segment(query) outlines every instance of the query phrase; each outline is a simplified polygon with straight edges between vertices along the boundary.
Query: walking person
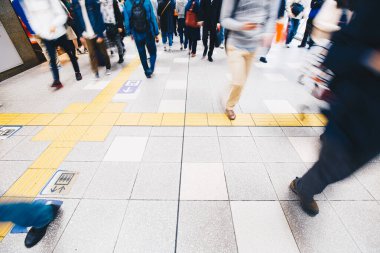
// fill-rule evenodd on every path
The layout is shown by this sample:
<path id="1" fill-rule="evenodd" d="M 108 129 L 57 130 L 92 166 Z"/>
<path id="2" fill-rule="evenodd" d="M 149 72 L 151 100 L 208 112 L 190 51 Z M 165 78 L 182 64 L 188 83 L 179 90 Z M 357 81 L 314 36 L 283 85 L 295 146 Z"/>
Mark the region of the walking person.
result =
<path id="1" fill-rule="evenodd" d="M 96 0 L 72 0 L 73 8 L 76 16 L 76 20 L 78 25 L 79 34 L 86 42 L 88 48 L 91 66 L 92 70 L 95 74 L 95 78 L 99 78 L 98 64 L 99 65 L 97 52 L 104 61 L 106 66 L 106 75 L 111 75 L 111 65 L 104 40 L 105 25 L 103 19 L 100 9 L 100 3 Z"/>
<path id="2" fill-rule="evenodd" d="M 54 81 L 51 86 L 57 90 L 63 87 L 63 85 L 60 80 L 58 68 L 56 63 L 57 61 L 57 55 L 56 51 L 58 46 L 64 49 L 68 55 L 73 66 L 75 73 L 76 80 L 81 80 L 82 78 L 77 60 L 75 54 L 73 54 L 71 45 L 67 38 L 65 25 L 67 20 L 67 16 L 59 0 L 39 0 L 39 4 L 35 4 L 34 0 L 22 0 L 22 6 L 30 25 L 36 34 L 43 40 L 49 55 L 51 68 Z"/>
<path id="3" fill-rule="evenodd" d="M 27 248 L 30 248 L 34 246 L 44 237 L 49 226 L 57 217 L 59 213 L 60 206 L 54 204 L 48 205 L 43 204 L 35 202 L 31 203 L 21 203 L 0 203 L 0 222 L 11 222 L 17 225 L 24 227 L 31 227 L 26 236 L 24 243 Z"/>
<path id="4" fill-rule="evenodd" d="M 222 26 L 229 30 L 226 46 L 229 66 L 232 76 L 231 91 L 226 106 L 226 115 L 231 121 L 236 118 L 234 108 L 239 101 L 241 94 L 246 82 L 251 69 L 253 59 L 256 51 L 260 46 L 269 47 L 272 41 L 273 35 L 275 32 L 275 26 L 278 8 L 280 4 L 278 0 L 269 0 L 265 1 L 257 0 L 229 0 L 222 3 L 221 20 Z"/>
<path id="5" fill-rule="evenodd" d="M 178 14 L 178 32 L 180 40 L 180 50 L 186 49 L 187 47 L 187 43 L 184 42 L 187 41 L 187 37 L 185 31 L 185 8 L 187 1 L 188 0 L 177 0 L 176 3 L 176 10 Z"/>
<path id="6" fill-rule="evenodd" d="M 124 28 L 124 22 L 123 17 L 120 11 L 119 6 L 116 0 L 101 0 L 101 11 L 105 25 L 106 31 L 106 35 L 108 39 L 111 43 L 117 47 L 119 58 L 118 63 L 120 64 L 124 62 L 124 50 L 122 42 L 122 35 Z"/>
<path id="7" fill-rule="evenodd" d="M 151 78 L 151 77 L 154 72 L 157 55 L 157 50 L 156 43 L 159 40 L 157 36 L 159 34 L 157 21 L 154 12 L 154 8 L 149 0 L 132 0 L 125 2 L 124 14 L 125 18 L 125 25 L 126 33 L 131 35 L 132 39 L 135 41 L 144 71 L 147 78 Z M 150 55 L 149 59 L 150 63 L 148 65 L 146 50 L 147 49 Z"/>
<path id="8" fill-rule="evenodd" d="M 313 22 L 315 18 L 318 14 L 324 2 L 324 0 L 312 0 L 311 3 L 311 9 L 308 18 L 305 30 L 303 39 L 301 43 L 298 47 L 301 48 L 305 47 L 307 43 L 309 46 L 309 48 L 314 44 L 311 37 L 309 36 L 312 34 L 313 26 Z"/>
<path id="9" fill-rule="evenodd" d="M 198 19 L 197 18 L 199 15 L 200 4 L 199 0 L 188 0 L 188 1 L 185 8 L 186 25 L 185 29 L 186 35 L 188 39 L 189 51 L 189 56 L 190 54 L 192 58 L 196 56 L 197 44 L 198 40 L 200 40 L 200 28 L 197 23 Z M 186 46 L 186 41 L 185 44 Z"/>
<path id="10" fill-rule="evenodd" d="M 288 25 L 288 32 L 286 42 L 286 47 L 289 48 L 289 44 L 290 44 L 297 33 L 300 24 L 300 20 L 304 18 L 305 12 L 306 0 L 287 0 L 286 3 L 286 10 L 289 18 Z"/>
<path id="11" fill-rule="evenodd" d="M 160 25 L 162 38 L 162 42 L 164 46 L 164 51 L 167 51 L 167 42 L 169 46 L 169 51 L 172 51 L 173 40 L 173 36 L 175 28 L 174 21 L 174 11 L 176 3 L 175 0 L 161 0 L 158 5 L 158 7 L 157 12 L 160 18 Z"/>
<path id="12" fill-rule="evenodd" d="M 322 138 L 322 144 L 319 159 L 305 175 L 292 181 L 289 187 L 299 196 L 302 209 L 311 216 L 319 214 L 319 208 L 313 196 L 320 193 L 329 185 L 344 179 L 348 177 L 374 158 L 380 153 L 380 118 L 372 115 L 378 115 L 380 104 L 380 32 L 378 28 L 380 24 L 378 13 L 380 6 L 380 1 L 361 0 L 355 2 L 354 17 L 349 23 L 333 36 L 332 41 L 334 42 L 324 63 L 335 75 L 329 86 L 335 97 L 331 102 L 329 112 L 327 113 L 328 123 Z M 338 0 L 338 6 L 349 1 Z"/>
<path id="13" fill-rule="evenodd" d="M 202 39 L 204 47 L 203 58 L 205 58 L 208 54 L 208 61 L 213 62 L 213 58 L 212 57 L 215 46 L 216 39 L 217 33 L 217 26 L 220 30 L 220 26 L 219 22 L 222 3 L 222 0 L 202 0 L 200 6 L 199 21 L 203 28 Z M 210 43 L 208 47 L 208 38 L 210 38 Z"/>

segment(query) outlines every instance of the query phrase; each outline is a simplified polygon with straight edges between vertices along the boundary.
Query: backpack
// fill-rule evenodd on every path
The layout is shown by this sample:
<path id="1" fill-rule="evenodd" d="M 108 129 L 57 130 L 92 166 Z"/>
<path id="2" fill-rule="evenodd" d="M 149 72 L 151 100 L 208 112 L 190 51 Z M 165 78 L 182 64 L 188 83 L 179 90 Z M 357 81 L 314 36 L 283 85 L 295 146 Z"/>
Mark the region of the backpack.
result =
<path id="1" fill-rule="evenodd" d="M 291 11 L 294 15 L 296 17 L 301 13 L 304 11 L 304 6 L 302 4 L 294 2 L 291 6 Z"/>
<path id="2" fill-rule="evenodd" d="M 131 17 L 131 21 L 132 27 L 135 31 L 140 33 L 145 32 L 148 30 L 147 14 L 144 5 L 144 1 L 146 0 L 140 0 L 140 1 L 137 5 L 136 0 L 135 0 L 132 8 Z"/>
<path id="3" fill-rule="evenodd" d="M 196 13 L 194 11 L 195 6 L 195 2 L 193 2 L 191 8 L 187 11 L 186 16 L 185 22 L 186 26 L 193 28 L 197 28 L 199 27 L 197 23 L 198 22 L 198 18 Z"/>

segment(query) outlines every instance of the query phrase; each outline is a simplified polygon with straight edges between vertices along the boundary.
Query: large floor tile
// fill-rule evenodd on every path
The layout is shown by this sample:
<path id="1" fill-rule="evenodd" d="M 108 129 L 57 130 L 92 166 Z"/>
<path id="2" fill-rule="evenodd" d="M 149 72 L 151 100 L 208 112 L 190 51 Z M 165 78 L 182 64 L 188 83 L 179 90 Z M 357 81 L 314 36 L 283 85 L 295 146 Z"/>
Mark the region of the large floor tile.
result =
<path id="1" fill-rule="evenodd" d="M 185 127 L 185 136 L 188 137 L 216 137 L 217 135 L 217 128 L 215 127 Z"/>
<path id="2" fill-rule="evenodd" d="M 207 252 L 208 253 L 237 253 L 237 250 L 229 203 L 228 202 L 200 201 L 180 202 L 178 231 L 177 252 L 182 253 Z"/>
<path id="3" fill-rule="evenodd" d="M 182 170 L 181 193 L 181 200 L 228 200 L 228 197 L 223 167 L 222 163 L 203 163 L 199 164 L 195 163 L 184 163 Z"/>
<path id="4" fill-rule="evenodd" d="M 182 151 L 182 147 L 183 137 L 150 137 L 147 144 L 143 159 L 144 162 L 181 162 Z"/>
<path id="5" fill-rule="evenodd" d="M 379 185 L 380 179 L 380 163 L 368 163 L 364 168 L 360 169 L 356 172 L 355 176 L 359 181 L 369 192 L 375 199 L 380 200 L 380 183 Z"/>
<path id="6" fill-rule="evenodd" d="M 22 141 L 14 148 L 4 156 L 3 155 L 2 160 L 21 161 L 33 161 L 37 159 L 48 146 L 49 146 L 50 142 L 36 142 L 32 141 L 30 137 L 28 137 Z"/>
<path id="7" fill-rule="evenodd" d="M 298 247 L 302 253 L 309 253 L 330 252 L 328 253 L 353 252 L 357 253 L 360 252 L 339 218 L 329 203 L 324 201 L 318 202 L 320 209 L 320 213 L 315 217 L 311 217 L 303 212 L 298 202 L 292 201 L 287 202 L 281 202 L 282 207 L 297 243 Z"/>
<path id="8" fill-rule="evenodd" d="M 294 148 L 290 142 L 287 137 L 254 137 L 255 141 L 261 156 L 264 162 L 303 162 L 299 156 Z"/>
<path id="9" fill-rule="evenodd" d="M 142 160 L 145 149 L 148 141 L 148 137 L 116 137 L 113 142 L 103 160 L 108 161 L 140 162 Z"/>
<path id="10" fill-rule="evenodd" d="M 10 187 L 24 172 L 31 164 L 31 162 L 11 161 L 0 161 L 0 176 L 1 180 L 0 189 L 0 196 L 4 194 Z"/>
<path id="11" fill-rule="evenodd" d="M 315 131 L 312 127 L 282 127 L 282 129 L 286 136 L 293 137 L 319 137 L 320 134 Z"/>
<path id="12" fill-rule="evenodd" d="M 245 202 L 235 201 L 231 202 L 231 206 L 238 248 L 240 253 L 263 252 L 284 252 L 294 253 L 299 252 L 291 231 L 280 205 L 278 201 L 243 201 Z"/>
<path id="13" fill-rule="evenodd" d="M 177 201 L 132 201 L 129 202 L 127 210 L 114 252 L 118 253 L 118 252 L 122 253 L 126 252 L 131 253 L 149 253 L 153 252 L 160 253 L 165 253 L 174 252 L 175 244 L 176 225 L 177 217 Z"/>
<path id="14" fill-rule="evenodd" d="M 132 195 L 131 199 L 142 199 L 165 200 L 177 200 L 179 191 L 179 183 L 180 171 L 181 163 L 143 163 L 140 169 L 134 186 Z"/>
<path id="15" fill-rule="evenodd" d="M 11 150 L 14 148 L 21 142 L 26 138 L 28 137 L 24 136 L 12 136 L 7 139 L 3 140 L 0 140 L 0 158 L 1 158 Z"/>
<path id="16" fill-rule="evenodd" d="M 65 161 L 81 161 L 85 162 L 94 161 L 102 161 L 113 141 L 107 140 L 104 142 L 81 142 L 76 145 L 67 157 Z"/>
<path id="17" fill-rule="evenodd" d="M 251 136 L 251 132 L 250 132 L 248 127 L 218 127 L 217 129 L 219 137 L 220 136 L 227 137 L 231 137 L 236 136 L 234 137 L 241 136 Z"/>
<path id="18" fill-rule="evenodd" d="M 325 190 L 324 189 L 324 193 L 329 200 L 374 200 L 373 196 L 369 193 L 363 185 L 359 182 L 355 176 L 352 176 L 348 178 L 331 185 L 327 186 Z"/>
<path id="19" fill-rule="evenodd" d="M 117 162 L 103 162 L 99 167 L 96 173 L 88 187 L 84 196 L 84 198 L 99 199 L 129 199 L 131 195 L 132 190 L 136 177 L 139 167 L 139 163 Z"/>
<path id="20" fill-rule="evenodd" d="M 321 146 L 319 141 L 319 137 L 289 137 L 289 139 L 291 143 L 301 158 L 303 162 L 305 162 L 309 163 L 318 161 L 320 148 Z"/>
<path id="21" fill-rule="evenodd" d="M 209 162 L 221 162 L 221 156 L 218 139 L 217 137 L 185 137 L 183 160 L 185 162 L 192 162 L 196 163 Z"/>
<path id="22" fill-rule="evenodd" d="M 151 132 L 150 136 L 161 137 L 181 137 L 184 135 L 184 131 L 183 127 L 153 127 Z"/>
<path id="23" fill-rule="evenodd" d="M 104 253 L 113 252 L 114 248 L 121 225 L 125 211 L 127 207 L 127 201 L 115 200 L 82 200 L 78 206 L 65 231 L 59 241 L 54 251 L 55 253 L 78 252 L 78 253 L 85 252 L 100 252 Z"/>
<path id="24" fill-rule="evenodd" d="M 259 137 L 272 137 L 285 136 L 284 132 L 283 131 L 280 127 L 250 127 L 250 129 L 252 136 Z"/>
<path id="25" fill-rule="evenodd" d="M 220 137 L 219 139 L 222 155 L 223 162 L 259 162 L 261 161 L 259 153 L 257 147 L 253 141 L 252 137 Z"/>
<path id="26" fill-rule="evenodd" d="M 264 165 L 260 163 L 225 163 L 224 167 L 230 200 L 276 200 L 277 198 L 271 182 Z"/>

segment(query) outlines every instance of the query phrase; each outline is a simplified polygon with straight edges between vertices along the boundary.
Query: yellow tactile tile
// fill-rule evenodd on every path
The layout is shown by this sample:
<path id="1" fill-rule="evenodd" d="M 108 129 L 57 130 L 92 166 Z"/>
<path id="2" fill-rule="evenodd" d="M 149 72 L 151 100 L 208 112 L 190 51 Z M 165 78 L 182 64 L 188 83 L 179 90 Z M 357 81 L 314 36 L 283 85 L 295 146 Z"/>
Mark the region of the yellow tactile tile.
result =
<path id="1" fill-rule="evenodd" d="M 56 169 L 27 169 L 24 173 L 11 187 L 4 195 L 6 197 L 33 197 L 37 196 L 42 189 L 54 173 L 55 173 Z"/>
<path id="2" fill-rule="evenodd" d="M 38 114 L 21 114 L 11 120 L 6 124 L 10 125 L 26 125 L 38 116 Z"/>
<path id="3" fill-rule="evenodd" d="M 71 123 L 71 125 L 78 126 L 89 126 L 93 124 L 96 119 L 99 115 L 99 113 L 80 113 Z"/>
<path id="4" fill-rule="evenodd" d="M 113 126 L 91 126 L 83 136 L 81 140 L 81 141 L 94 142 L 104 142 L 107 137 L 112 129 Z"/>
<path id="5" fill-rule="evenodd" d="M 84 111 L 82 112 L 87 113 L 99 113 L 103 111 L 107 104 L 108 103 L 102 102 L 94 102 L 92 103 L 86 107 Z"/>
<path id="6" fill-rule="evenodd" d="M 323 126 L 325 125 L 316 115 L 312 114 L 295 114 L 295 117 L 299 120 L 303 127 L 304 126 L 313 126 L 317 127 L 319 126 Z"/>
<path id="7" fill-rule="evenodd" d="M 70 105 L 64 110 L 64 113 L 81 113 L 88 105 L 88 103 L 74 103 Z"/>
<path id="8" fill-rule="evenodd" d="M 275 119 L 272 114 L 251 114 L 253 120 L 256 126 L 278 126 L 278 124 L 276 120 Z"/>
<path id="9" fill-rule="evenodd" d="M 255 124 L 250 114 L 237 114 L 236 119 L 232 121 L 231 122 L 232 126 L 255 126 Z"/>
<path id="10" fill-rule="evenodd" d="M 31 121 L 26 125 L 39 126 L 45 126 L 47 125 L 55 119 L 58 115 L 59 114 L 40 114 Z"/>
<path id="11" fill-rule="evenodd" d="M 53 121 L 48 124 L 51 126 L 66 126 L 70 125 L 70 124 L 77 116 L 77 114 L 73 114 L 71 113 L 69 114 L 59 114 Z"/>
<path id="12" fill-rule="evenodd" d="M 328 120 L 325 115 L 321 114 L 315 114 L 316 117 L 325 125 L 327 125 L 328 121 Z"/>
<path id="13" fill-rule="evenodd" d="M 127 105 L 126 103 L 112 103 L 108 104 L 104 109 L 103 112 L 108 113 L 120 113 L 124 112 L 124 110 Z"/>
<path id="14" fill-rule="evenodd" d="M 186 114 L 185 119 L 185 125 L 188 126 L 208 126 L 208 121 L 207 114 L 203 113 L 189 113 L 191 114 Z"/>
<path id="15" fill-rule="evenodd" d="M 79 141 L 88 129 L 90 127 L 86 126 L 69 126 L 55 139 L 58 141 Z"/>
<path id="16" fill-rule="evenodd" d="M 48 147 L 42 154 L 29 168 L 44 169 L 58 168 L 72 149 L 73 148 L 64 148 Z"/>
<path id="17" fill-rule="evenodd" d="M 55 141 L 51 143 L 49 147 L 56 148 L 71 148 L 75 147 L 75 146 L 77 143 L 77 141 Z"/>
<path id="18" fill-rule="evenodd" d="M 162 121 L 163 115 L 163 113 L 143 113 L 141 116 L 139 123 L 139 126 L 160 126 Z"/>
<path id="19" fill-rule="evenodd" d="M 115 123 L 118 119 L 120 115 L 120 113 L 101 113 L 96 119 L 93 124 L 93 125 L 100 126 L 111 126 L 115 124 Z"/>
<path id="20" fill-rule="evenodd" d="M 225 114 L 207 114 L 208 120 L 208 125 L 211 126 L 229 126 L 231 125 L 231 121 L 229 120 Z"/>
<path id="21" fill-rule="evenodd" d="M 115 125 L 120 126 L 137 126 L 140 120 L 142 114 L 140 113 L 122 113 L 116 122 Z"/>
<path id="22" fill-rule="evenodd" d="M 4 125 L 8 123 L 10 121 L 14 119 L 18 116 L 19 116 L 19 114 L 5 113 L 1 114 L 0 115 L 0 125 Z"/>
<path id="23" fill-rule="evenodd" d="M 182 113 L 166 113 L 168 114 L 164 114 L 163 117 L 162 121 L 161 126 L 184 126 L 185 115 Z"/>
<path id="24" fill-rule="evenodd" d="M 302 126 L 298 119 L 292 114 L 273 114 L 273 116 L 279 125 L 280 126 Z"/>
<path id="25" fill-rule="evenodd" d="M 35 136 L 34 136 L 32 140 L 35 141 L 50 141 L 55 140 L 58 136 L 62 134 L 67 127 L 65 126 L 46 126 Z"/>

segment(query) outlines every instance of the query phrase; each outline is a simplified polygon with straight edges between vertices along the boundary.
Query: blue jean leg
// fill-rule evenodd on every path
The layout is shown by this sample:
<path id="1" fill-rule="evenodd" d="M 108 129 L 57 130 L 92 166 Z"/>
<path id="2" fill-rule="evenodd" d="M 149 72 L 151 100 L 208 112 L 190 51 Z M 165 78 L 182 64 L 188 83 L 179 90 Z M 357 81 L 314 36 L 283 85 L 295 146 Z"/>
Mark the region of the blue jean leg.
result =
<path id="1" fill-rule="evenodd" d="M 148 50 L 148 52 L 150 56 L 150 68 L 152 72 L 154 72 L 155 66 L 157 55 L 157 49 L 155 41 L 156 40 L 152 37 L 147 37 L 146 46 Z"/>
<path id="2" fill-rule="evenodd" d="M 43 40 L 44 43 L 50 59 L 50 64 L 53 77 L 54 81 L 59 81 L 59 73 L 58 68 L 56 63 L 57 61 L 57 57 L 55 41 L 53 40 L 51 41 L 47 40 Z"/>
<path id="3" fill-rule="evenodd" d="M 179 20 L 178 18 L 178 31 L 180 39 L 180 43 L 183 44 L 184 42 L 185 26 L 185 20 L 184 18 L 180 18 Z"/>
<path id="4" fill-rule="evenodd" d="M 11 222 L 18 225 L 25 227 L 35 227 L 40 228 L 45 226 L 50 223 L 53 219 L 53 210 L 51 206 L 39 203 L 4 203 L 0 205 L 0 222 Z"/>
<path id="5" fill-rule="evenodd" d="M 301 20 L 297 19 L 290 18 L 289 21 L 289 25 L 290 25 L 286 42 L 286 44 L 290 44 L 297 33 L 298 28 Z"/>

